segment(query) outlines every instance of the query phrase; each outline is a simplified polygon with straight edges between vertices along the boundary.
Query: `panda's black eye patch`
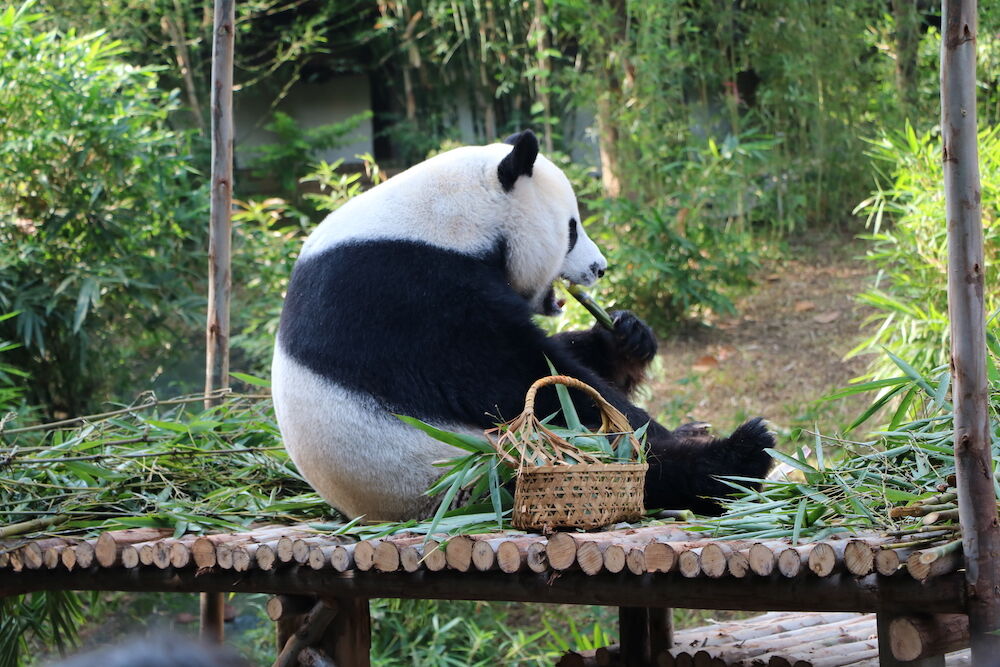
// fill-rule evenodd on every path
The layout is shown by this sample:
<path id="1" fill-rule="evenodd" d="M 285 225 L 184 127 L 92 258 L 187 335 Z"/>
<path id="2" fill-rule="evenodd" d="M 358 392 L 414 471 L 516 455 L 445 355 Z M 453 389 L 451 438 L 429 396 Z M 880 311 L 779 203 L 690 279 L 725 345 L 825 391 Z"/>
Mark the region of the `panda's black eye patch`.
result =
<path id="1" fill-rule="evenodd" d="M 577 221 L 572 217 L 569 222 L 569 245 L 568 249 L 567 254 L 572 251 L 576 244 L 578 239 Z"/>

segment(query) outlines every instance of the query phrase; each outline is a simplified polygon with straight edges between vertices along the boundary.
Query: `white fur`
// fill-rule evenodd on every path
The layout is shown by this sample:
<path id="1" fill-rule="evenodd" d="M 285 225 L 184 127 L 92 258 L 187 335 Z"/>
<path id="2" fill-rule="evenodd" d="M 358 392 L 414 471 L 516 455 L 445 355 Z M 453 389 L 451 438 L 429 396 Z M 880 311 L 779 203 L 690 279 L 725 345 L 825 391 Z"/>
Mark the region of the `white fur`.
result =
<path id="1" fill-rule="evenodd" d="M 329 215 L 309 236 L 300 256 L 304 258 L 344 242 L 378 239 L 413 240 L 478 256 L 492 248 L 500 237 L 508 241 L 508 273 L 515 291 L 534 299 L 536 310 L 551 283 L 559 276 L 583 285 L 592 285 L 608 263 L 578 223 L 578 241 L 572 252 L 567 255 L 570 219 L 581 220 L 572 186 L 563 172 L 544 156 L 538 155 L 531 176 L 518 178 L 511 193 L 504 192 L 497 175 L 498 164 L 513 148 L 505 143 L 454 149 L 419 164 L 360 195 Z"/>
<path id="2" fill-rule="evenodd" d="M 299 257 L 305 258 L 340 244 L 378 239 L 414 240 L 476 256 L 490 251 L 501 237 L 507 241 L 509 279 L 514 290 L 530 299 L 539 313 L 553 281 L 560 275 L 576 283 L 592 284 L 608 264 L 578 223 L 578 239 L 573 251 L 568 254 L 570 218 L 579 220 L 579 211 L 570 183 L 562 171 L 541 155 L 535 160 L 532 175 L 519 177 L 510 193 L 502 189 L 496 167 L 512 148 L 507 144 L 459 148 L 423 162 L 360 195 L 329 215 L 308 238 Z M 422 493 L 442 472 L 431 463 L 454 456 L 460 451 L 437 441 L 393 418 L 374 398 L 344 388 L 312 372 L 286 354 L 278 340 L 273 360 L 272 381 L 275 410 L 286 448 L 303 476 L 329 503 L 350 517 L 365 515 L 368 520 L 399 520 L 429 514 L 435 502 Z M 437 424 L 452 431 L 478 432 L 458 424 Z"/>
<path id="3" fill-rule="evenodd" d="M 350 391 L 317 375 L 284 353 L 279 343 L 276 347 L 272 367 L 273 401 L 286 448 L 301 474 L 325 500 L 350 518 L 365 515 L 367 521 L 396 521 L 431 514 L 435 500 L 422 494 L 443 471 L 431 465 L 436 461 L 454 457 L 464 452 L 429 437 L 395 418 L 368 396 Z M 452 424 L 447 430 L 474 433 Z"/>

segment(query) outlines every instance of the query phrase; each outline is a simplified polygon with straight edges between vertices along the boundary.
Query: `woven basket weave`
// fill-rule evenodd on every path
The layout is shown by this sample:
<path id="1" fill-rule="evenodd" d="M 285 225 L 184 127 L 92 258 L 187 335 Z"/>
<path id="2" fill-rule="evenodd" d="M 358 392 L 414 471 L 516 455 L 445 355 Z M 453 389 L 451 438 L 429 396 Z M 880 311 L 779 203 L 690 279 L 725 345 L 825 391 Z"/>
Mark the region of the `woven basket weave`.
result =
<path id="1" fill-rule="evenodd" d="M 554 384 L 561 384 L 584 392 L 594 400 L 601 412 L 602 424 L 598 432 L 613 437 L 612 448 L 616 451 L 622 438 L 629 439 L 633 453 L 638 458 L 642 449 L 626 418 L 594 389 L 581 381 L 565 376 L 551 376 L 540 379 L 529 388 L 525 401 L 525 409 L 519 417 L 492 432 L 500 435 L 493 440 L 501 457 L 517 465 L 517 471 L 512 524 L 520 530 L 549 530 L 560 527 L 596 528 L 622 521 L 634 521 L 642 515 L 644 482 L 648 465 L 644 463 L 605 463 L 576 447 L 541 424 L 534 414 L 534 402 L 537 389 Z M 567 455 L 582 463 L 566 464 L 561 459 Z M 545 465 L 535 465 L 539 459 L 547 461 Z M 513 458 L 512 452 L 519 453 L 518 461 Z"/>

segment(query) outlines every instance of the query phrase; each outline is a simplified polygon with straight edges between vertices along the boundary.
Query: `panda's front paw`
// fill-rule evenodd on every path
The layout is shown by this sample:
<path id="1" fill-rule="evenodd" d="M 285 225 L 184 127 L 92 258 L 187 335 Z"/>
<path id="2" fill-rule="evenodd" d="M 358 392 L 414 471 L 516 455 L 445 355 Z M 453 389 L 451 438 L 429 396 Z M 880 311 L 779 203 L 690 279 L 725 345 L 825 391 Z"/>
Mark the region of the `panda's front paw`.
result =
<path id="1" fill-rule="evenodd" d="M 655 357 L 657 350 L 657 342 L 652 330 L 648 325 L 632 312 L 623 310 L 610 312 L 614 325 L 613 337 L 618 350 L 631 360 L 648 363 Z"/>

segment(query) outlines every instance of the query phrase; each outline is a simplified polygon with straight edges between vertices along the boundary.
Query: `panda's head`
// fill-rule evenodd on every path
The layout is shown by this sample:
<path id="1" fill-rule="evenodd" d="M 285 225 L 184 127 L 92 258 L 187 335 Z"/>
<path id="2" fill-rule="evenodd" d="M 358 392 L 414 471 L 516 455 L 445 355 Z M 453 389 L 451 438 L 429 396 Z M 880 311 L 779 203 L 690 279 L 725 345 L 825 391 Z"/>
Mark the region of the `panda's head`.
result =
<path id="1" fill-rule="evenodd" d="M 553 315 L 560 312 L 552 286 L 554 280 L 561 277 L 575 284 L 592 285 L 607 270 L 607 262 L 595 244 L 587 236 L 582 226 L 576 198 L 569 180 L 561 170 L 538 152 L 538 140 L 530 130 L 507 137 L 504 143 L 512 147 L 498 164 L 496 172 L 500 188 L 509 202 L 509 215 L 504 236 L 507 249 L 507 267 L 512 286 L 528 300 L 535 311 L 542 314 Z"/>

